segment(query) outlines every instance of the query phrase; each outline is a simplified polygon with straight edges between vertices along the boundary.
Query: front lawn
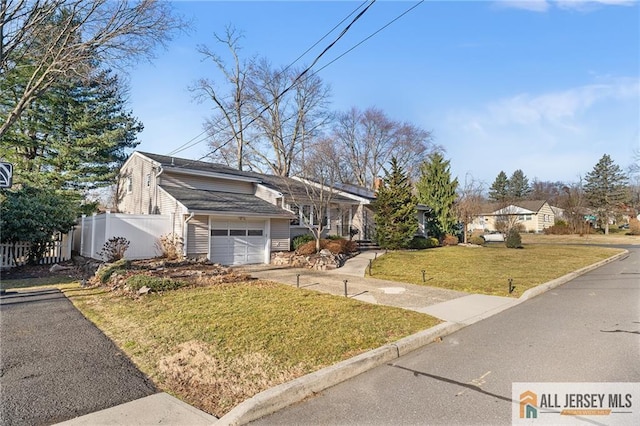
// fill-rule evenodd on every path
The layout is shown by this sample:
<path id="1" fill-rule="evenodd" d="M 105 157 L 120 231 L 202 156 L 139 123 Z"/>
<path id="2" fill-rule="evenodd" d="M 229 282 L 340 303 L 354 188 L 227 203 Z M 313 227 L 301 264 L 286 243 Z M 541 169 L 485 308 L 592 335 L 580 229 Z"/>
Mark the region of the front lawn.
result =
<path id="1" fill-rule="evenodd" d="M 508 249 L 502 244 L 491 244 L 484 247 L 475 247 L 453 246 L 417 251 L 406 251 L 390 252 L 374 261 L 372 272 L 373 277 L 383 279 L 444 288 L 472 293 L 504 296 L 508 296 L 508 279 L 512 277 L 515 290 L 510 296 L 518 297 L 526 290 L 619 253 L 620 249 L 591 246 L 547 245 L 527 245 L 522 249 Z M 422 282 L 424 269 L 426 281 Z"/>
<path id="2" fill-rule="evenodd" d="M 426 315 L 400 309 L 364 303 L 352 299 L 324 294 L 269 282 L 252 281 L 170 291 L 163 294 L 151 294 L 137 299 L 107 291 L 103 288 L 83 289 L 66 289 L 65 294 L 81 311 L 123 349 L 132 360 L 162 389 L 201 409 L 219 417 L 244 400 L 268 388 L 436 325 L 440 321 Z"/>

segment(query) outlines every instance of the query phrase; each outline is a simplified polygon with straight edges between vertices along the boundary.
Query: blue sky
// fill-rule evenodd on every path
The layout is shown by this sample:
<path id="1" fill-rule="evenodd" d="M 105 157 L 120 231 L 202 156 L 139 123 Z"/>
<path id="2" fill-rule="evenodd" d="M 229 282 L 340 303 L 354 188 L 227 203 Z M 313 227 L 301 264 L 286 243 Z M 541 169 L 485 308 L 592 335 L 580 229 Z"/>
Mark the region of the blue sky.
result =
<path id="1" fill-rule="evenodd" d="M 633 162 L 633 153 L 640 150 L 640 10 L 637 1 L 609 0 L 594 1 L 426 1 L 317 74 L 331 87 L 333 110 L 377 106 L 393 119 L 410 122 L 432 132 L 435 142 L 444 147 L 453 172 L 462 182 L 467 175 L 490 185 L 501 170 L 509 174 L 520 168 L 530 180 L 573 182 L 590 171 L 605 152 L 624 169 Z M 260 1 L 256 2 L 174 1 L 175 10 L 194 23 L 191 32 L 179 35 L 149 64 L 140 64 L 129 74 L 131 109 L 145 126 L 138 149 L 165 155 L 201 134 L 203 120 L 214 112 L 212 102 L 197 103 L 188 89 L 199 77 L 217 78 L 216 69 L 196 52 L 198 44 L 221 49 L 213 40 L 213 32 L 222 33 L 229 23 L 244 32 L 242 55 L 266 56 L 274 65 L 289 65 L 359 5 L 356 1 Z M 318 70 L 419 2 L 377 1 L 313 69 Z M 337 36 L 336 31 L 295 64 L 307 65 Z M 205 141 L 175 155 L 197 159 L 208 153 Z"/>

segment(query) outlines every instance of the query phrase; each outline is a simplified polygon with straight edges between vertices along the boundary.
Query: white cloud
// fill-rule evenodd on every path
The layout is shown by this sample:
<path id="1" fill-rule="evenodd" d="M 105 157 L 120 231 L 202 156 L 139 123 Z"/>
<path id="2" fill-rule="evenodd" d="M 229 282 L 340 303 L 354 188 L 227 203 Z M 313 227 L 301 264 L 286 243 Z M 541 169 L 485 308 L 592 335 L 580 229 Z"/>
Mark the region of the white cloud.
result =
<path id="1" fill-rule="evenodd" d="M 521 9 L 529 11 L 538 12 L 546 12 L 549 8 L 549 3 L 545 0 L 502 0 L 495 3 L 498 7 Z"/>
<path id="2" fill-rule="evenodd" d="M 637 4 L 638 0 L 497 0 L 494 4 L 499 7 L 505 8 L 518 9 L 542 13 L 546 12 L 550 9 L 552 4 L 560 9 L 569 10 L 576 10 L 584 12 L 590 11 L 596 9 L 601 6 L 630 6 Z"/>
<path id="3" fill-rule="evenodd" d="M 459 177 L 468 172 L 485 181 L 491 181 L 501 169 L 506 172 L 521 169 L 531 178 L 536 177 L 542 180 L 574 181 L 577 175 L 587 173 L 604 153 L 609 153 L 623 168 L 629 161 L 629 152 L 638 145 L 637 137 L 639 124 L 637 118 L 640 113 L 640 81 L 636 78 L 609 79 L 605 80 L 596 80 L 591 84 L 550 92 L 535 94 L 520 94 L 489 102 L 476 108 L 449 112 L 438 131 L 452 161 L 452 168 Z"/>
<path id="4" fill-rule="evenodd" d="M 558 92 L 552 92 L 534 96 L 526 94 L 520 94 L 513 97 L 492 102 L 486 107 L 489 114 L 489 119 L 495 123 L 503 125 L 511 123 L 525 125 L 544 122 L 560 124 L 564 121 L 570 120 L 599 102 L 609 99 L 629 99 L 640 96 L 640 82 L 636 79 L 619 79 L 606 83 L 599 83 L 577 87 Z"/>
<path id="5" fill-rule="evenodd" d="M 585 11 L 591 10 L 595 7 L 600 5 L 607 6 L 631 6 L 638 2 L 635 0 L 555 0 L 555 2 L 559 8 L 564 9 L 572 9 L 576 10 Z"/>

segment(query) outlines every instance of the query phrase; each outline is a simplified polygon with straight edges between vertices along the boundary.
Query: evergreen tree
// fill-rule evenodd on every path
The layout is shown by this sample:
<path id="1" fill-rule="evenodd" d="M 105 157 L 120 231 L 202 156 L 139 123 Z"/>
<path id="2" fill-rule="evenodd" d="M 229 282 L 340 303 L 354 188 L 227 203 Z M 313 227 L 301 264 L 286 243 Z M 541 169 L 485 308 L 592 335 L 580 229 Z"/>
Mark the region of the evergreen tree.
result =
<path id="1" fill-rule="evenodd" d="M 376 235 L 377 243 L 382 247 L 388 249 L 399 249 L 408 247 L 418 228 L 416 213 L 416 201 L 409 179 L 395 157 L 391 158 L 391 170 L 387 171 L 382 184 L 378 191 L 376 199 L 371 205 L 375 211 Z"/>
<path id="2" fill-rule="evenodd" d="M 0 228 L 2 232 L 0 236 L 0 242 L 14 244 L 18 242 L 27 242 L 31 243 L 28 256 L 29 263 L 36 264 L 43 256 L 55 232 L 67 233 L 75 223 L 78 213 L 77 204 L 73 198 L 62 192 L 23 186 L 22 188 L 9 190 L 0 194 Z"/>
<path id="3" fill-rule="evenodd" d="M 424 204 L 429 207 L 427 226 L 426 230 L 428 235 L 440 239 L 448 234 L 453 236 L 457 222 L 454 206 L 458 184 L 457 178 L 452 180 L 450 169 L 450 162 L 444 159 L 442 154 L 435 152 L 429 156 L 427 161 L 422 164 L 420 169 L 421 173 L 419 180 L 416 186 L 418 193 L 418 202 Z"/>
<path id="4" fill-rule="evenodd" d="M 605 154 L 594 167 L 594 169 L 586 175 L 584 187 L 586 198 L 591 207 L 597 211 L 599 219 L 603 224 L 605 228 L 605 234 L 609 234 L 609 221 L 617 208 L 627 201 L 627 178 L 620 167 L 613 162 L 609 155 Z"/>
<path id="5" fill-rule="evenodd" d="M 508 198 L 511 200 L 520 200 L 525 199 L 531 194 L 532 190 L 529 184 L 528 178 L 526 177 L 521 169 L 517 169 L 512 175 L 508 181 L 506 189 L 507 189 Z"/>
<path id="6" fill-rule="evenodd" d="M 101 70 L 97 68 L 88 82 L 77 78 L 68 78 L 54 85 L 26 109 L 20 118 L 0 142 L 0 156 L 14 164 L 15 182 L 32 186 L 59 189 L 83 190 L 106 186 L 112 183 L 119 167 L 127 159 L 128 151 L 138 145 L 136 138 L 143 125 L 127 110 L 124 87 L 118 77 L 109 71 Z M 6 104 L 11 95 L 12 87 L 25 83 L 22 75 L 17 73 L 0 82 L 0 104 Z"/>
<path id="7" fill-rule="evenodd" d="M 504 202 L 508 200 L 508 187 L 509 181 L 507 176 L 505 172 L 501 171 L 496 178 L 489 190 L 489 199 L 496 202 Z"/>

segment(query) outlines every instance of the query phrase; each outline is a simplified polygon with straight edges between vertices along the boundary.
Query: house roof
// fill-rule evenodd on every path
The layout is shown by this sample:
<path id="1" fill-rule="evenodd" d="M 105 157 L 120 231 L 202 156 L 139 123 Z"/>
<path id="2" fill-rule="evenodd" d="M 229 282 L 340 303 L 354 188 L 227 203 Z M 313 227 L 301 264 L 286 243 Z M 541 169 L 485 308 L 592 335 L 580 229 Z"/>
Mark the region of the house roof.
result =
<path id="1" fill-rule="evenodd" d="M 202 161 L 181 158 L 138 151 L 138 153 L 160 164 L 164 169 L 177 171 L 182 170 L 188 171 L 189 170 L 213 173 L 220 173 L 247 178 L 256 178 L 257 173 L 241 171 L 226 165 Z"/>
<path id="2" fill-rule="evenodd" d="M 482 209 L 484 215 L 499 214 L 514 214 L 537 213 L 548 202 L 545 200 L 523 200 L 521 201 L 517 201 L 506 205 L 503 203 L 494 203 L 486 204 Z M 515 208 L 511 211 L 510 207 L 514 207 Z"/>
<path id="3" fill-rule="evenodd" d="M 190 211 L 210 212 L 261 216 L 293 218 L 293 214 L 253 195 L 193 189 L 166 185 L 159 186 L 186 207 Z"/>
<path id="4" fill-rule="evenodd" d="M 186 159 L 144 152 L 138 152 L 142 155 L 152 160 L 158 162 L 166 171 L 182 171 L 186 172 L 191 170 L 195 171 L 229 175 L 235 177 L 252 180 L 266 187 L 294 198 L 295 202 L 300 203 L 310 200 L 315 191 L 319 191 L 315 187 L 311 188 L 298 180 L 287 177 L 278 176 L 248 171 L 241 171 L 225 165 Z M 355 204 L 354 200 L 334 193 L 331 197 L 331 202 Z"/>

